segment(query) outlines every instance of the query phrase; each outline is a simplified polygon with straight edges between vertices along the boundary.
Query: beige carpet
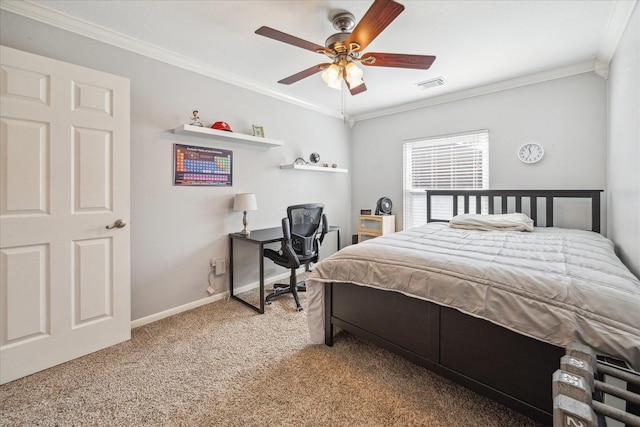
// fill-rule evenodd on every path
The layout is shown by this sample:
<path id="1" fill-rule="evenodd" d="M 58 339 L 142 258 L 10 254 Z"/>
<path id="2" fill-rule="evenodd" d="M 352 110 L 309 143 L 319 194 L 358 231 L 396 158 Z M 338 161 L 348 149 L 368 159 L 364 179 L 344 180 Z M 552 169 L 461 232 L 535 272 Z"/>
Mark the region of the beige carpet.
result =
<path id="1" fill-rule="evenodd" d="M 0 387 L 0 426 L 345 426 L 539 426 L 531 420 L 386 351 L 347 334 L 338 335 L 334 347 L 308 344 L 305 312 L 296 312 L 291 296 L 283 296 L 268 307 L 262 316 L 235 301 L 219 301 L 133 330 L 130 341 L 10 383 Z"/>

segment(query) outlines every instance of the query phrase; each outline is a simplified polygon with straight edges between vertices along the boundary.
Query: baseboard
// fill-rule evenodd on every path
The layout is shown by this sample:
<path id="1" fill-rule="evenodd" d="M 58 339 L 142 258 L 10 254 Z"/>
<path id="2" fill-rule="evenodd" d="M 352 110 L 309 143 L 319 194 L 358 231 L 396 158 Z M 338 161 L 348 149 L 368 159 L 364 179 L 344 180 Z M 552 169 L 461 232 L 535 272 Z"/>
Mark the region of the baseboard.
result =
<path id="1" fill-rule="evenodd" d="M 191 310 L 196 308 L 219 300 L 228 298 L 229 292 L 225 291 L 226 292 L 217 293 L 211 296 L 189 303 L 176 307 L 138 319 L 131 321 L 131 329 L 146 325 L 180 313 Z"/>
<path id="2" fill-rule="evenodd" d="M 217 293 L 211 296 L 195 301 L 176 307 L 135 320 L 131 321 L 131 329 L 146 325 L 162 319 L 206 305 L 229 297 L 229 291 L 224 291 L 226 292 Z M 242 293 L 259 287 L 259 282 L 254 282 L 234 289 L 235 293 Z M 265 279 L 265 283 L 269 283 L 289 278 L 290 273 L 284 273 L 279 275 L 273 276 Z M 304 268 L 297 272 L 300 273 L 304 271 Z"/>

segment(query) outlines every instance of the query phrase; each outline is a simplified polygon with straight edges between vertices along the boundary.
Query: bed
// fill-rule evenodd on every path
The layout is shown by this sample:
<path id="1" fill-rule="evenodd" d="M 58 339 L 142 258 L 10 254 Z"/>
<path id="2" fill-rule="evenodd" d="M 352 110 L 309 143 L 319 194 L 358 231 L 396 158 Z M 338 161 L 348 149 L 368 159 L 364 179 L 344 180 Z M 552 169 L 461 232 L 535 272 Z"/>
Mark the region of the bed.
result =
<path id="1" fill-rule="evenodd" d="M 451 191 L 427 191 L 427 224 L 344 248 L 316 265 L 307 282 L 307 315 L 311 341 L 332 346 L 337 330 L 344 330 L 368 340 L 544 423 L 552 423 L 551 379 L 566 346 L 573 341 L 591 345 L 599 355 L 622 361 L 635 370 L 640 370 L 640 283 L 615 255 L 612 242 L 600 235 L 600 190 L 519 191 L 513 190 Z M 472 227 L 456 228 L 449 226 L 450 217 L 474 220 L 508 217 L 508 212 L 521 212 L 533 231 L 476 230 Z M 588 231 L 554 226 L 556 216 L 566 221 L 567 215 L 555 213 L 562 207 L 571 210 L 573 200 L 585 200 L 591 223 Z M 434 206 L 441 206 L 443 198 L 449 201 L 449 218 L 435 217 Z M 489 214 L 477 216 L 483 209 Z"/>

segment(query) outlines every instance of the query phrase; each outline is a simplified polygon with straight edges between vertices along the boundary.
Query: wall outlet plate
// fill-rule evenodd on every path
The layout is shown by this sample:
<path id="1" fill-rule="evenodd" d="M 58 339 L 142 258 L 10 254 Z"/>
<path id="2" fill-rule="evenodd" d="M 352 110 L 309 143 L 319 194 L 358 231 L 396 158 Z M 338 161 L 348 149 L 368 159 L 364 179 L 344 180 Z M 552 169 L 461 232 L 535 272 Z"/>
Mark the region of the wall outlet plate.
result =
<path id="1" fill-rule="evenodd" d="M 226 260 L 222 259 L 223 260 L 216 260 L 215 263 L 215 275 L 222 275 L 226 273 Z"/>

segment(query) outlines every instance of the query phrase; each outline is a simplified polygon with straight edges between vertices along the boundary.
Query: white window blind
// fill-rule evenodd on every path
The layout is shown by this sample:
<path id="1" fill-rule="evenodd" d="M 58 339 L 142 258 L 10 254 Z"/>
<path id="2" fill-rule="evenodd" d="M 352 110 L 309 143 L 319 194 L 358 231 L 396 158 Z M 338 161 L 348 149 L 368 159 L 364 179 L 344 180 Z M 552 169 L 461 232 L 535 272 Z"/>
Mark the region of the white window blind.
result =
<path id="1" fill-rule="evenodd" d="M 404 189 L 403 204 L 404 216 L 403 220 L 405 229 L 426 223 L 426 189 L 487 189 L 489 185 L 489 166 L 488 143 L 489 137 L 488 130 L 481 130 L 467 133 L 414 140 L 405 142 L 403 150 L 404 166 Z M 434 200 L 432 216 L 436 218 L 450 218 L 452 209 L 449 197 L 447 202 Z"/>

